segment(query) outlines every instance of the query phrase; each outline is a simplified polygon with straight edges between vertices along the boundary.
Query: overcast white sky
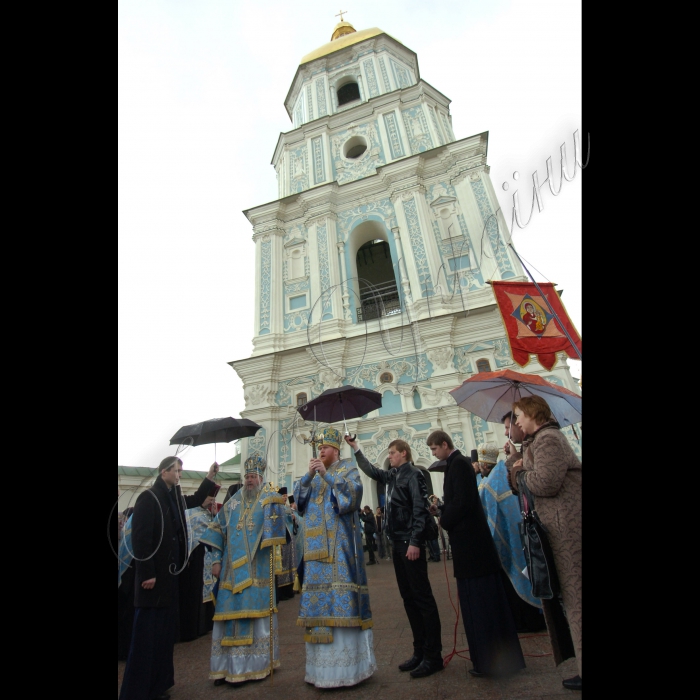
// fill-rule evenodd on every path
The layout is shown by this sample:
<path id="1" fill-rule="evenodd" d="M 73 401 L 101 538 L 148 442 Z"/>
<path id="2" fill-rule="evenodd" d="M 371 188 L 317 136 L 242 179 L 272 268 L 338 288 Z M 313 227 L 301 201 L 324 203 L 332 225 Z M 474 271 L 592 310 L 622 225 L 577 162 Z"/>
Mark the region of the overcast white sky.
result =
<path id="1" fill-rule="evenodd" d="M 581 3 L 577 0 L 432 0 L 355 0 L 347 5 L 319 0 L 297 2 L 186 0 L 119 0 L 119 157 L 118 464 L 153 467 L 174 450 L 168 440 L 181 426 L 210 418 L 239 415 L 245 408 L 241 381 L 227 362 L 249 356 L 252 350 L 255 248 L 251 228 L 242 210 L 277 199 L 276 176 L 270 163 L 279 133 L 293 128 L 283 104 L 301 58 L 329 40 L 340 9 L 357 30 L 379 27 L 417 53 L 421 77 L 452 100 L 453 129 L 458 140 L 488 130 L 491 177 L 509 223 L 515 188 L 529 212 L 534 170 L 545 180 L 547 157 L 551 156 L 558 176 L 559 150 L 564 141 L 573 166 L 573 132 L 580 131 L 585 161 L 588 150 L 581 122 Z M 581 172 L 578 168 L 573 182 L 564 182 L 558 198 L 542 187 L 544 206 L 524 229 L 513 227 L 513 243 L 538 281 L 553 281 L 564 291 L 562 299 L 576 327 L 581 334 Z M 214 457 L 213 444 L 189 449 L 184 456 L 185 469 L 207 469 Z M 234 455 L 234 443 L 216 446 L 219 463 Z M 571 363 L 573 375 L 579 376 L 581 363 Z M 500 187 L 506 179 L 511 185 L 507 193 Z"/>

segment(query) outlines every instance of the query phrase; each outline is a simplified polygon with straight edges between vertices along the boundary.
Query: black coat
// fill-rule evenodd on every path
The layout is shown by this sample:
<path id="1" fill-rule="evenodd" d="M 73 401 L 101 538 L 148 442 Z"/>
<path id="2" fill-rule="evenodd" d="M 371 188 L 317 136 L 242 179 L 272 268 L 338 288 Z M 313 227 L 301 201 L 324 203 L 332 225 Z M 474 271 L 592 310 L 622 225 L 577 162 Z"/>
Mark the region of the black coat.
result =
<path id="1" fill-rule="evenodd" d="M 211 490 L 212 482 L 205 477 L 196 493 L 191 496 L 185 496 L 183 505 L 180 488 L 176 485 L 174 496 L 179 508 L 174 512 L 171 496 L 166 485 L 159 474 L 153 487 L 141 494 L 136 501 L 132 523 L 132 544 L 135 557 L 134 607 L 157 608 L 168 607 L 176 601 L 174 587 L 177 583 L 175 576 L 170 570 L 177 571 L 184 563 L 187 552 L 187 539 L 182 524 L 186 527 L 184 508 L 191 508 L 202 505 Z M 144 589 L 140 584 L 154 577 L 156 581 L 152 589 Z"/>
<path id="2" fill-rule="evenodd" d="M 364 511 L 360 511 L 359 517 L 363 521 L 364 525 L 364 529 L 365 535 L 370 537 L 377 532 L 376 521 L 374 514 L 370 512 L 366 514 Z"/>
<path id="3" fill-rule="evenodd" d="M 479 498 L 475 472 L 470 459 L 466 457 L 457 449 L 448 457 L 444 475 L 444 504 L 441 509 L 440 520 L 442 526 L 449 534 L 453 559 L 454 575 L 458 579 L 476 577 L 497 573 L 501 570 L 501 564 L 481 502 Z"/>
<path id="4" fill-rule="evenodd" d="M 409 462 L 397 468 L 386 471 L 371 464 L 359 449 L 355 454 L 358 466 L 369 477 L 386 485 L 387 497 L 383 527 L 390 540 L 407 540 L 412 546 L 422 546 L 426 540 L 435 539 L 437 529 L 429 512 L 428 494 L 422 471 Z"/>

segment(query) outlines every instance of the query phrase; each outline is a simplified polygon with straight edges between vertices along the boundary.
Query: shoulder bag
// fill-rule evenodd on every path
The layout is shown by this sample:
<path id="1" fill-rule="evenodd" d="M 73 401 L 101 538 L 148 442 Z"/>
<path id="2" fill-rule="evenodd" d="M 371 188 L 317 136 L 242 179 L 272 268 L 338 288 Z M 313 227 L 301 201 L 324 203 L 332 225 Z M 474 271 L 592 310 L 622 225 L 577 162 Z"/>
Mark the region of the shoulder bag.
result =
<path id="1" fill-rule="evenodd" d="M 540 520 L 535 509 L 534 498 L 524 481 L 524 471 L 519 471 L 516 476 L 519 492 L 518 496 L 523 519 L 519 526 L 527 568 L 528 577 L 531 583 L 532 596 L 543 599 L 553 599 L 559 592 L 559 583 L 552 550 L 548 538 L 546 529 Z"/>

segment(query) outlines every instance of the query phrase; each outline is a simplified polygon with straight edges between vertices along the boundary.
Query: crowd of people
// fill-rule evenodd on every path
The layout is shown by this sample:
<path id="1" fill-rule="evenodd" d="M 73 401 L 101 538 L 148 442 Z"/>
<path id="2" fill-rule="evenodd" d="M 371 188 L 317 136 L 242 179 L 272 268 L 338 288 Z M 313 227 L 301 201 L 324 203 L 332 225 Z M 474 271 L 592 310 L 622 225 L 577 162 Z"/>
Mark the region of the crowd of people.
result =
<path id="1" fill-rule="evenodd" d="M 436 429 L 426 439 L 433 456 L 444 463 L 443 498 L 434 495 L 428 469 L 414 465 L 410 444 L 398 438 L 388 445 L 388 470 L 369 462 L 354 436 L 343 436 L 354 455 L 341 459 L 341 432 L 329 427 L 319 436 L 306 473 L 295 483 L 293 495 L 266 480 L 266 460 L 257 453 L 246 459 L 242 484 L 230 489 L 221 505 L 212 496 L 218 465 L 213 464 L 194 496 L 183 496 L 178 483 L 183 461 L 174 456 L 162 460 L 154 486 L 139 495 L 132 512 L 122 514 L 119 521 L 119 658 L 127 660 L 119 700 L 166 700 L 174 683 L 173 644 L 211 633 L 210 679 L 218 686 L 266 678 L 280 664 L 277 602 L 299 598 L 298 626 L 302 627 L 306 653 L 305 681 L 321 689 L 356 685 L 377 671 L 372 631 L 373 621 L 366 567 L 391 560 L 413 639 L 413 653 L 397 669 L 418 679 L 444 670 L 440 617 L 428 574 L 428 560 L 437 561 L 449 552 L 443 536 L 446 532 L 474 677 L 503 677 L 518 673 L 526 665 L 517 633 L 548 630 L 556 664 L 575 656 L 579 675 L 563 681 L 565 689 L 581 690 L 581 465 L 543 398 L 529 397 L 516 402 L 502 420 L 506 433 L 505 460 L 498 460 L 499 448 L 494 442 L 477 446 L 478 462 L 462 454 L 448 433 Z M 551 545 L 559 585 L 555 595 L 546 601 L 532 596 L 519 530 L 522 519 L 518 496 L 524 490 L 534 502 Z M 361 472 L 385 487 L 385 503 L 374 511 L 363 500 Z"/>

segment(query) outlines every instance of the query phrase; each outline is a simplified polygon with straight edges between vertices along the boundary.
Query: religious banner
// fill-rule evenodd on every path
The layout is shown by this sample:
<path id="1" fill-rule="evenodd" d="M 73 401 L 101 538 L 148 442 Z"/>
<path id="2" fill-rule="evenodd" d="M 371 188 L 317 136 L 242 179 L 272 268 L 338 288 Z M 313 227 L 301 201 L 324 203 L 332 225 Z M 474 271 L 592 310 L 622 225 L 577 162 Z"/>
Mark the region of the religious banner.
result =
<path id="1" fill-rule="evenodd" d="M 531 354 L 536 355 L 539 362 L 545 369 L 550 370 L 556 364 L 556 352 L 565 352 L 571 359 L 581 359 L 577 350 L 581 351 L 581 339 L 569 317 L 557 292 L 552 283 L 537 283 L 546 300 L 542 297 L 534 283 L 518 282 L 492 281 L 491 285 L 505 326 L 513 360 L 522 367 L 528 364 Z M 570 342 L 569 337 L 575 343 L 576 349 Z M 550 306 L 556 316 L 550 310 Z"/>

